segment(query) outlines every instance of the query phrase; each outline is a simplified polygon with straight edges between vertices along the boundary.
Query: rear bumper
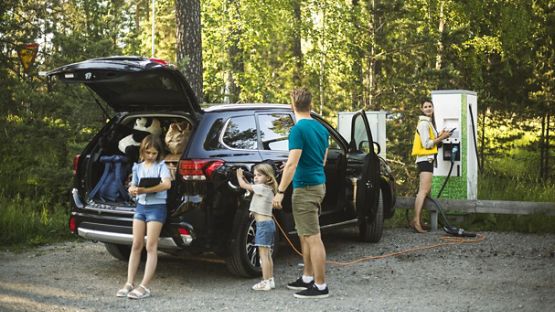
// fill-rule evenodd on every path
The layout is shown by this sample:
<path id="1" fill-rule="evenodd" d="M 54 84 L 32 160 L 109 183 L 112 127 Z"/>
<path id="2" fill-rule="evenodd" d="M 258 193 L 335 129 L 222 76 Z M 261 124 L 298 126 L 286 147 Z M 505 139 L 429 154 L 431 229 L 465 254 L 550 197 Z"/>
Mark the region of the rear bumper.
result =
<path id="1" fill-rule="evenodd" d="M 78 228 L 78 235 L 86 239 L 96 241 L 118 244 L 123 245 L 132 245 L 133 238 L 132 234 L 115 233 L 83 228 Z M 181 246 L 177 244 L 173 238 L 169 237 L 160 237 L 158 247 L 161 249 L 180 249 L 184 246 L 188 246 L 192 243 L 193 239 L 191 235 L 180 235 L 183 245 Z"/>
<path id="2" fill-rule="evenodd" d="M 72 191 L 75 207 L 72 213 L 72 218 L 76 228 L 75 231 L 77 235 L 85 239 L 94 241 L 124 245 L 132 245 L 133 239 L 132 230 L 134 207 L 107 205 L 91 203 L 84 204 L 79 195 L 79 193 L 75 187 Z M 158 247 L 161 249 L 172 250 L 176 250 L 191 246 L 195 238 L 192 225 L 182 222 L 173 222 L 169 221 L 164 226 L 159 241 Z"/>

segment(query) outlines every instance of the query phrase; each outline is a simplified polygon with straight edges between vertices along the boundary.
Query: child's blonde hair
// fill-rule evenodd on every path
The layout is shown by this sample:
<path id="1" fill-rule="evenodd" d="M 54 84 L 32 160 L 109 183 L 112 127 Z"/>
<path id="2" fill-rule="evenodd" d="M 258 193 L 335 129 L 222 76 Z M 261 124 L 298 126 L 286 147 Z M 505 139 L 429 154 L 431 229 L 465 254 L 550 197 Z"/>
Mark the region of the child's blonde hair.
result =
<path id="1" fill-rule="evenodd" d="M 254 169 L 263 175 L 267 177 L 267 180 L 265 184 L 271 187 L 275 195 L 276 192 L 277 194 L 278 185 L 274 172 L 273 168 L 270 164 L 264 163 L 262 163 L 255 166 Z"/>
<path id="2" fill-rule="evenodd" d="M 139 153 L 139 157 L 141 161 L 144 161 L 144 154 L 147 149 L 152 148 L 156 149 L 158 153 L 156 160 L 156 162 L 160 162 L 164 157 L 163 152 L 163 146 L 159 137 L 151 134 L 148 134 L 142 141 L 140 145 Z"/>

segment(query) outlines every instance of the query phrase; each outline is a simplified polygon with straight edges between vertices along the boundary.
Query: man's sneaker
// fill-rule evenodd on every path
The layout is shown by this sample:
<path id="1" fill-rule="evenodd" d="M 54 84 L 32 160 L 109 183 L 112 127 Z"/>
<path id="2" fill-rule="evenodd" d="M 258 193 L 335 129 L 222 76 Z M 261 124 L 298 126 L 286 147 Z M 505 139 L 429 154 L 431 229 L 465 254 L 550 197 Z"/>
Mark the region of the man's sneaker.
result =
<path id="1" fill-rule="evenodd" d="M 308 289 L 312 287 L 314 283 L 314 280 L 308 283 L 305 283 L 302 278 L 303 277 L 299 277 L 297 280 L 288 284 L 287 283 L 287 288 L 294 290 L 304 290 Z"/>
<path id="2" fill-rule="evenodd" d="M 258 291 L 268 291 L 272 289 L 271 284 L 271 282 L 267 280 L 263 280 L 258 283 L 252 286 L 252 289 Z"/>
<path id="3" fill-rule="evenodd" d="M 275 282 L 273 277 L 269 279 L 268 279 L 271 289 L 275 289 Z"/>
<path id="4" fill-rule="evenodd" d="M 313 286 L 309 288 L 294 294 L 294 297 L 299 298 L 325 298 L 329 297 L 329 291 L 327 286 L 324 290 L 319 290 L 316 285 L 311 285 Z"/>

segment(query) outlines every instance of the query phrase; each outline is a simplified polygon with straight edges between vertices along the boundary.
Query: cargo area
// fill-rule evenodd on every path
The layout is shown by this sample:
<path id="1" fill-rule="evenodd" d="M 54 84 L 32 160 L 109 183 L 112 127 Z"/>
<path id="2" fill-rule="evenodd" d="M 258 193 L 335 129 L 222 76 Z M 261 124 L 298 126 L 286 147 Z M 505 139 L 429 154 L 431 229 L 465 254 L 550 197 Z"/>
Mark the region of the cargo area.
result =
<path id="1" fill-rule="evenodd" d="M 162 159 L 166 162 L 172 176 L 172 188 L 168 192 L 168 207 L 175 200 L 175 179 L 178 163 L 188 142 L 190 136 L 193 130 L 193 124 L 187 116 L 174 114 L 138 114 L 136 115 L 128 115 L 119 122 L 108 126 L 102 130 L 90 147 L 88 153 L 80 156 L 78 167 L 80 176 L 80 181 L 87 193 L 83 195 L 87 205 L 126 208 L 133 208 L 136 204 L 134 198 L 129 197 L 128 190 L 132 177 L 132 168 L 134 163 L 140 162 L 140 143 L 148 135 L 153 135 L 159 138 L 164 148 Z"/>

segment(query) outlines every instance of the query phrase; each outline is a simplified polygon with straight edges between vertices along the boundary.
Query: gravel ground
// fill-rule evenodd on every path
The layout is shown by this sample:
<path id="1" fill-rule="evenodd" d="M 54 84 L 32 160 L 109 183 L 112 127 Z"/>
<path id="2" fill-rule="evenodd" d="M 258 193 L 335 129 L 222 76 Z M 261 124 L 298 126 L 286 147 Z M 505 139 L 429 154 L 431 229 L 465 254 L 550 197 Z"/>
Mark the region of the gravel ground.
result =
<path id="1" fill-rule="evenodd" d="M 161 253 L 156 277 L 151 286 L 153 297 L 139 301 L 117 298 L 114 293 L 125 281 L 126 263 L 113 259 L 105 250 L 102 244 L 82 241 L 69 242 L 38 248 L 21 253 L 0 252 L 0 311 L 247 311 L 537 311 L 555 311 L 555 235 L 535 235 L 485 232 L 485 241 L 475 244 L 450 245 L 377 260 L 369 260 L 350 265 L 328 264 L 327 279 L 331 294 L 330 298 L 317 300 L 298 299 L 284 286 L 301 272 L 300 258 L 284 245 L 275 262 L 276 289 L 269 292 L 255 292 L 249 289 L 258 279 L 238 278 L 230 275 L 223 264 L 176 257 Z M 367 244 L 355 241 L 356 233 L 352 228 L 324 234 L 329 261 L 347 261 L 370 255 L 378 255 L 441 243 L 443 232 L 419 235 L 405 229 L 386 229 L 381 243 Z"/>

